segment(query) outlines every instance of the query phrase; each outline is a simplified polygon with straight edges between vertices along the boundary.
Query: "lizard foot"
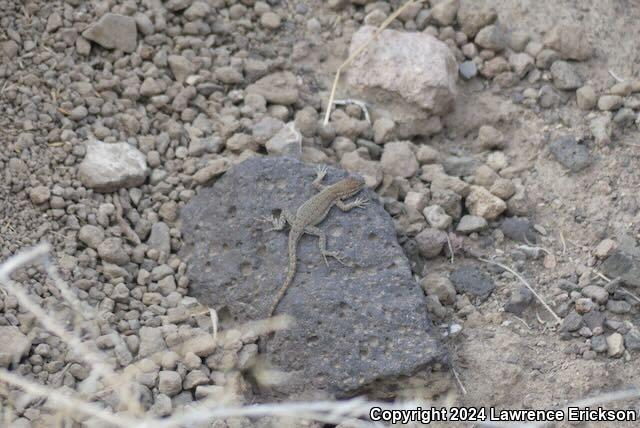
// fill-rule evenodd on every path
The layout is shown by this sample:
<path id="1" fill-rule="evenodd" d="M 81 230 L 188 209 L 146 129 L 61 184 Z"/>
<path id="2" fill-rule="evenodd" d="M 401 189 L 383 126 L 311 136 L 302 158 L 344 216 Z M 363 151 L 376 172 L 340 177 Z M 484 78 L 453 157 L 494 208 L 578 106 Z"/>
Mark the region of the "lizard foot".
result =
<path id="1" fill-rule="evenodd" d="M 272 215 L 270 216 L 263 216 L 256 218 L 256 221 L 271 223 L 272 227 L 265 230 L 266 232 L 275 231 L 279 231 L 283 229 L 285 225 L 286 221 L 283 216 L 277 217 Z"/>
<path id="2" fill-rule="evenodd" d="M 359 197 L 355 199 L 353 203 L 352 203 L 354 207 L 361 208 L 363 208 L 364 209 L 367 205 L 369 201 L 367 198 L 366 198 Z"/>
<path id="3" fill-rule="evenodd" d="M 344 257 L 340 256 L 337 252 L 333 252 L 327 251 L 322 254 L 326 264 L 327 264 L 328 267 L 327 255 L 328 256 L 333 258 L 340 263 L 345 266 L 352 267 L 353 265 L 351 262 L 345 261 Z"/>
<path id="4" fill-rule="evenodd" d="M 316 168 L 317 179 L 320 180 L 324 179 L 328 171 L 327 167 L 324 165 L 318 165 Z"/>

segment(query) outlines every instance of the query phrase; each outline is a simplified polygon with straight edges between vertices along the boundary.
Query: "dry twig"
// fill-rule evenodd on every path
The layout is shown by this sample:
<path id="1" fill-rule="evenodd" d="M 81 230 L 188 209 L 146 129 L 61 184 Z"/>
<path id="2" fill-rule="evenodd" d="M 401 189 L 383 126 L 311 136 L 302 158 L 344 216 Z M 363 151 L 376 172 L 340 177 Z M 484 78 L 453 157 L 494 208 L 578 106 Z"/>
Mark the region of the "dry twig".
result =
<path id="1" fill-rule="evenodd" d="M 133 229 L 129 225 L 123 217 L 123 209 L 118 195 L 116 193 L 113 198 L 114 205 L 116 210 L 116 217 L 118 224 L 125 235 L 130 241 L 136 245 L 140 245 L 141 243 L 140 239 Z"/>
<path id="2" fill-rule="evenodd" d="M 498 266 L 507 271 L 511 273 L 523 283 L 534 295 L 554 318 L 557 324 L 561 324 L 562 320 L 547 304 L 542 298 L 522 276 L 515 271 L 509 267 L 503 264 L 486 259 L 479 258 L 479 260 L 484 262 L 490 264 Z"/>
<path id="3" fill-rule="evenodd" d="M 380 33 L 390 25 L 405 9 L 414 4 L 419 4 L 424 2 L 426 0 L 409 0 L 401 7 L 389 16 L 378 28 L 369 39 L 355 50 L 338 68 L 336 72 L 329 99 L 327 104 L 326 111 L 323 123 L 324 125 L 328 124 L 332 108 L 335 102 L 335 94 L 342 71 L 356 58 L 362 53 L 371 42 L 377 38 Z"/>

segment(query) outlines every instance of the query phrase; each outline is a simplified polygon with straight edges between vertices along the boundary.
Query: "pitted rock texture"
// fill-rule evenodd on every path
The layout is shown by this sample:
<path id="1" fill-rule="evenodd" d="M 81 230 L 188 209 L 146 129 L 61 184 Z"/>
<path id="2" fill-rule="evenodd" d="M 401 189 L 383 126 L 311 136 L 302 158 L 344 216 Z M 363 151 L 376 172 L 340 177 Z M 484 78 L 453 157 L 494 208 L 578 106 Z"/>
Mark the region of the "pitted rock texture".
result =
<path id="1" fill-rule="evenodd" d="M 425 298 L 419 286 L 412 278 L 409 263 L 397 242 L 392 220 L 368 188 L 359 194 L 371 200 L 366 208 L 344 212 L 334 207 L 319 226 L 327 234 L 327 247 L 353 262 L 353 267 L 343 266 L 331 259 L 327 268 L 318 250 L 318 238 L 304 234 L 298 246 L 298 269 L 293 282 L 276 310 L 276 314 L 288 314 L 296 320 L 293 326 L 270 337 L 266 343 L 267 357 L 277 366 L 293 375 L 290 383 L 278 387 L 276 392 L 287 393 L 323 390 L 340 395 L 363 388 L 374 381 L 411 374 L 434 363 L 446 361 L 446 353 L 435 336 L 426 309 Z M 311 183 L 315 176 L 314 168 L 291 158 L 251 158 L 226 173 L 214 186 L 202 189 L 182 211 L 183 236 L 186 244 L 182 254 L 188 262 L 191 292 L 203 304 L 216 308 L 222 316 L 240 322 L 264 318 L 287 273 L 287 232 L 266 232 L 269 224 L 255 221 L 256 217 L 272 214 L 282 208 L 295 212 L 299 205 L 317 193 Z M 345 172 L 330 168 L 324 182 L 329 185 L 346 176 Z"/>

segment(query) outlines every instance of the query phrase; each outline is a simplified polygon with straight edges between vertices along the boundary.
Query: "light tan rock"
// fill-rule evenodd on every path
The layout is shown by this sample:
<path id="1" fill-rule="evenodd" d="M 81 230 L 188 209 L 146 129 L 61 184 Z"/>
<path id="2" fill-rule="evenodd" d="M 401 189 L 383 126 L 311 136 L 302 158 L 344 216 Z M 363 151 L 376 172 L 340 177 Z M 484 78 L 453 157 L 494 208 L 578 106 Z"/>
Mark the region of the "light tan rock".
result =
<path id="1" fill-rule="evenodd" d="M 466 206 L 471 214 L 485 218 L 487 220 L 491 220 L 495 219 L 506 210 L 507 206 L 503 200 L 492 194 L 482 186 L 471 186 L 471 190 L 465 201 Z"/>
<path id="2" fill-rule="evenodd" d="M 347 74 L 347 82 L 350 94 L 365 101 L 381 116 L 388 116 L 396 123 L 395 133 L 401 138 L 407 138 L 414 135 L 431 135 L 442 130 L 442 125 L 438 116 L 453 110 L 456 94 L 457 66 L 455 57 L 447 45 L 429 34 L 422 32 L 406 32 L 386 29 L 352 63 Z M 350 47 L 350 54 L 369 39 L 377 28 L 371 26 L 364 26 L 353 35 Z"/>

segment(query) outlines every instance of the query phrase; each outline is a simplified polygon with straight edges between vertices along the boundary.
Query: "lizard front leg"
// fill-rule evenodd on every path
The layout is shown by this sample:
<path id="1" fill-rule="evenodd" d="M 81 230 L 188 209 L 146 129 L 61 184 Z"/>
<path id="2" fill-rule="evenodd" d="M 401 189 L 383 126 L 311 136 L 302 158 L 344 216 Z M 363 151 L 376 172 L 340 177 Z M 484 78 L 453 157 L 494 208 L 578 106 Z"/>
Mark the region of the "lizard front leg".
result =
<path id="1" fill-rule="evenodd" d="M 324 260 L 326 265 L 328 266 L 327 256 L 332 257 L 342 264 L 346 266 L 351 266 L 351 264 L 344 261 L 342 256 L 341 256 L 336 252 L 328 251 L 326 248 L 326 236 L 324 232 L 320 229 L 314 226 L 306 226 L 304 230 L 305 233 L 313 235 L 319 237 L 319 249 L 322 256 Z"/>
<path id="2" fill-rule="evenodd" d="M 326 186 L 322 185 L 321 183 L 327 173 L 327 167 L 323 165 L 319 165 L 316 169 L 316 173 L 317 175 L 312 184 L 315 189 L 319 191 L 322 191 Z"/>
<path id="3" fill-rule="evenodd" d="M 355 208 L 365 208 L 368 202 L 368 198 L 363 198 L 359 197 L 354 200 L 354 201 L 350 203 L 346 203 L 340 199 L 335 202 L 335 205 L 341 210 L 345 212 L 349 211 Z"/>

